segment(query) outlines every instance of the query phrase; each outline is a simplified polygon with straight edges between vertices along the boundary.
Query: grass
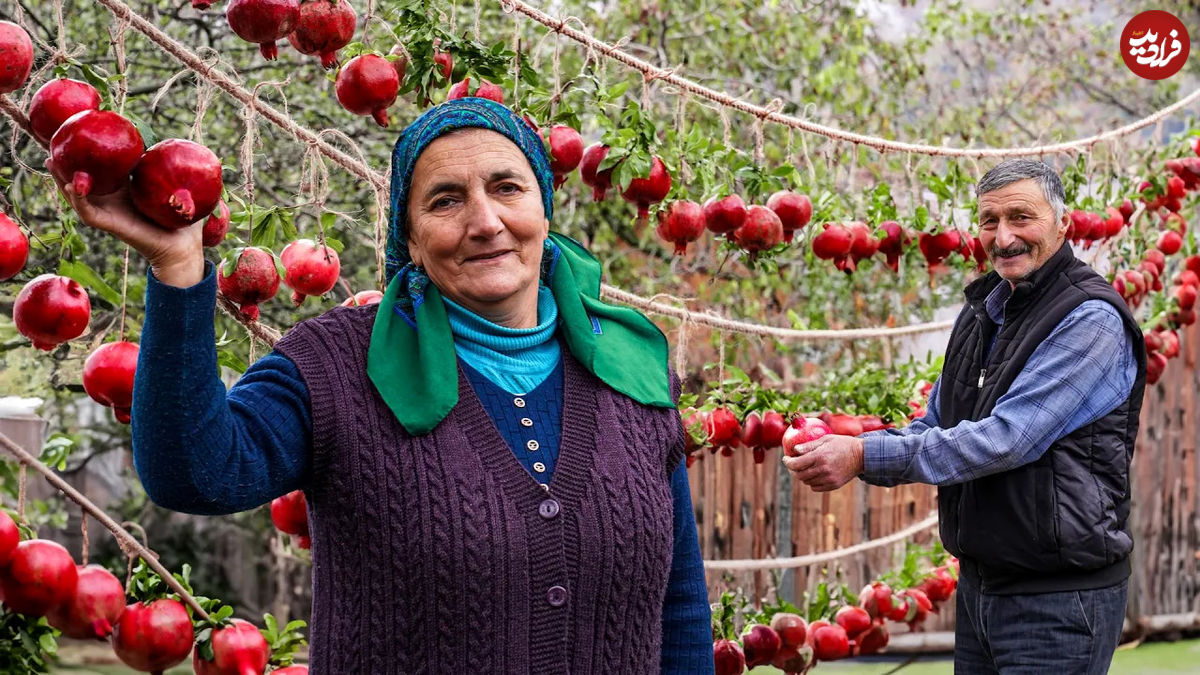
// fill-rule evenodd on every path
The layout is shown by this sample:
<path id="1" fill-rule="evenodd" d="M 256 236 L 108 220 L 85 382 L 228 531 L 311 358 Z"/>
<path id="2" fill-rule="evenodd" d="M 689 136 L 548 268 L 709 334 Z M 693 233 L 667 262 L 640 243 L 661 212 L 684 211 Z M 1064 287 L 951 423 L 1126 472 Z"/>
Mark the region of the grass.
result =
<path id="1" fill-rule="evenodd" d="M 1109 675 L 1174 675 L 1197 672 L 1200 661 L 1200 639 L 1170 643 L 1164 642 L 1144 644 L 1132 649 L 1118 650 Z M 822 663 L 815 672 L 837 675 L 882 675 L 895 670 L 905 662 L 906 658 L 892 657 L 886 660 L 866 661 L 862 660 Z M 949 656 L 924 656 L 898 670 L 904 675 L 953 675 L 953 664 Z M 86 665 L 59 668 L 51 671 L 57 675 L 131 675 L 135 672 L 123 666 L 101 665 Z M 183 665 L 166 671 L 166 675 L 191 675 L 190 661 Z M 759 667 L 749 672 L 753 675 L 779 675 L 782 671 L 767 667 Z"/>

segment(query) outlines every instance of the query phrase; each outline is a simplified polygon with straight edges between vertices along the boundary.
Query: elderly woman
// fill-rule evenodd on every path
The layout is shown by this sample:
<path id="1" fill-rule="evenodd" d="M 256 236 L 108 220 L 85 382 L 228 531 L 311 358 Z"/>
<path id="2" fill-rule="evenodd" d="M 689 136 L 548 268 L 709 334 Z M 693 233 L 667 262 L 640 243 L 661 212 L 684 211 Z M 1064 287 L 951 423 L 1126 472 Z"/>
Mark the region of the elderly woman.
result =
<path id="1" fill-rule="evenodd" d="M 308 496 L 313 557 L 312 668 L 314 673 L 703 673 L 713 671 L 707 595 L 684 467 L 684 434 L 677 410 L 678 382 L 668 374 L 666 339 L 644 315 L 599 302 L 600 265 L 577 242 L 549 231 L 552 210 L 551 173 L 542 140 L 509 109 L 484 99 L 466 98 L 433 107 L 405 130 L 393 151 L 387 292 L 378 306 L 339 308 L 295 326 L 227 392 L 218 376 L 214 339 L 215 273 L 202 254 L 199 225 L 168 233 L 140 219 L 124 195 L 81 199 L 60 185 L 85 223 L 112 232 L 142 253 L 151 263 L 133 409 L 134 461 L 150 498 L 168 508 L 202 515 L 247 510 L 300 487 Z"/>

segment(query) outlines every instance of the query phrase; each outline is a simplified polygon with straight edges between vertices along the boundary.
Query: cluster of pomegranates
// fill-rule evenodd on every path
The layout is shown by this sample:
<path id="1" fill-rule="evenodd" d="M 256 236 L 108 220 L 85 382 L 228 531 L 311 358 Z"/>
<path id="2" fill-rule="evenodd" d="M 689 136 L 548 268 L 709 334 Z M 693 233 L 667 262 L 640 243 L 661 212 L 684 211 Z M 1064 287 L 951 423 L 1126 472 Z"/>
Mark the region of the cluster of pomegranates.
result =
<path id="1" fill-rule="evenodd" d="M 724 235 L 728 241 L 755 257 L 759 252 L 769 250 L 784 242 L 792 242 L 796 232 L 812 220 L 812 201 L 805 195 L 791 191 L 778 191 L 770 196 L 766 205 L 747 205 L 738 194 L 710 198 L 702 206 L 690 200 L 675 201 L 659 212 L 658 234 L 663 240 L 674 244 L 677 256 L 685 253 L 687 244 L 696 241 L 706 229 L 716 235 Z"/>
<path id="2" fill-rule="evenodd" d="M 830 620 L 818 620 L 808 623 L 799 615 L 787 612 L 774 612 L 768 625 L 758 624 L 747 625 L 739 641 L 728 639 L 715 640 L 713 646 L 716 675 L 739 675 L 749 668 L 770 664 L 790 675 L 806 673 L 819 662 L 877 653 L 888 645 L 890 636 L 885 620 L 908 624 L 911 631 L 917 629 L 932 612 L 936 613 L 941 603 L 949 600 L 957 586 L 958 561 L 951 557 L 949 564 L 939 566 L 914 587 L 894 592 L 888 584 L 877 581 L 865 587 L 859 596 L 859 604 L 831 608 Z"/>
<path id="3" fill-rule="evenodd" d="M 309 239 L 299 239 L 288 244 L 281 253 L 278 261 L 270 251 L 264 248 L 252 246 L 235 249 L 223 259 L 217 270 L 218 287 L 221 293 L 239 305 L 242 315 L 249 320 L 257 320 L 260 314 L 258 305 L 274 297 L 278 291 L 281 281 L 293 290 L 291 298 L 295 307 L 299 306 L 307 296 L 321 296 L 333 289 L 340 276 L 340 261 L 335 249 Z"/>
<path id="4" fill-rule="evenodd" d="M 689 467 L 704 456 L 698 451 L 707 446 L 713 454 L 731 457 L 738 446 L 751 449 L 755 463 L 764 463 L 767 451 L 780 448 L 789 456 L 796 456 L 796 446 L 816 440 L 827 434 L 854 435 L 895 426 L 874 415 L 854 415 L 824 412 L 814 416 L 805 416 L 799 413 L 787 414 L 772 410 L 748 412 L 740 423 L 737 416 L 729 407 L 720 406 L 708 411 L 698 411 L 689 407 L 682 412 L 686 435 L 687 456 L 686 461 Z"/>
<path id="5" fill-rule="evenodd" d="M 5 611 L 47 619 L 50 625 L 72 639 L 110 641 L 116 656 L 129 667 L 140 672 L 159 673 L 184 661 L 193 652 L 194 630 L 192 619 L 181 601 L 168 597 L 127 603 L 124 586 L 111 572 L 98 565 L 79 566 L 64 547 L 53 541 L 41 539 L 20 540 L 19 528 L 8 514 L 0 510 L 0 593 Z M 248 622 L 235 620 L 216 627 L 211 633 L 211 659 L 202 658 L 198 649 L 192 659 L 196 675 L 263 675 L 270 657 L 270 647 L 260 631 Z M 303 665 L 272 672 L 295 675 L 308 672 Z"/>

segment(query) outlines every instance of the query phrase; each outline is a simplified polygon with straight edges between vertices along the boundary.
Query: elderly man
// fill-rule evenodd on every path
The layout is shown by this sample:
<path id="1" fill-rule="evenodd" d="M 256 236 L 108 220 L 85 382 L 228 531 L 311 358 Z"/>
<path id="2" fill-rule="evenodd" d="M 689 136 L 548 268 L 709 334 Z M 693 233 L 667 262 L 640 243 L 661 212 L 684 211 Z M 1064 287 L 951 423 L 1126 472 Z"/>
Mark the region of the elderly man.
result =
<path id="1" fill-rule="evenodd" d="M 1033 160 L 1011 160 L 988 171 L 977 185 L 980 238 L 995 271 L 971 283 L 948 345 L 943 370 L 931 392 L 926 415 L 904 429 L 871 433 L 860 437 L 830 436 L 801 447 L 801 456 L 783 460 L 796 477 L 819 491 L 835 490 L 856 476 L 874 485 L 938 484 L 940 531 L 945 547 L 961 559 L 955 654 L 955 673 L 1106 673 L 1120 636 L 1125 607 L 1132 541 L 1127 522 L 1130 509 L 1129 466 L 1137 432 L 1145 378 L 1144 342 L 1138 326 L 1120 297 L 1102 277 L 1076 258 L 1064 238 L 1069 225 L 1061 179 L 1049 166 Z"/>

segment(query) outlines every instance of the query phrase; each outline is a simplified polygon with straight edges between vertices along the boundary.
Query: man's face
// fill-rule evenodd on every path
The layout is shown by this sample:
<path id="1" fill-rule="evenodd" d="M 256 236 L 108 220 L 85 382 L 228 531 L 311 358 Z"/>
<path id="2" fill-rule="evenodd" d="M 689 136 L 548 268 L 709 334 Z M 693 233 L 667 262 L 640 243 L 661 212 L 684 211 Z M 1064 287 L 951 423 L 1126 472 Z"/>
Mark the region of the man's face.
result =
<path id="1" fill-rule="evenodd" d="M 1056 222 L 1054 214 L 1039 185 L 1032 179 L 1024 179 L 980 196 L 978 205 L 981 242 L 989 260 L 1001 277 L 1013 284 L 1026 278 L 1043 265 L 1063 245 L 1070 218 L 1065 214 Z"/>

